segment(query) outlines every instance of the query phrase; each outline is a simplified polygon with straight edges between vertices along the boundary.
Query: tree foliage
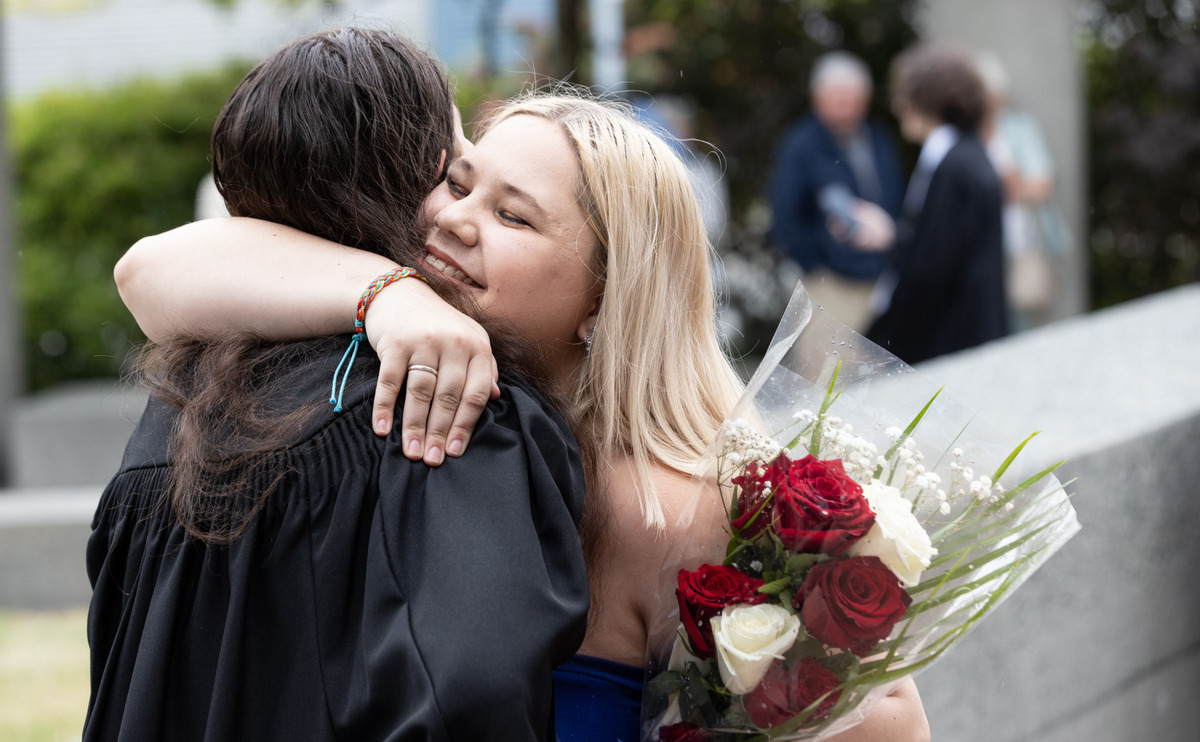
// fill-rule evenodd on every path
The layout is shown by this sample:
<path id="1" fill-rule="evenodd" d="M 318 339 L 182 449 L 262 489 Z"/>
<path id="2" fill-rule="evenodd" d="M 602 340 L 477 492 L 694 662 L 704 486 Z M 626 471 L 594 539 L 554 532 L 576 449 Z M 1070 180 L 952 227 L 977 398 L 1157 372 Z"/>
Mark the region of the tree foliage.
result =
<path id="1" fill-rule="evenodd" d="M 1197 38 L 1197 17 L 1200 11 L 1194 3 L 1159 0 L 1094 0 L 1083 7 L 1083 46 L 1087 64 L 1090 148 L 1089 173 L 1089 240 L 1093 302 L 1098 308 L 1200 279 L 1200 45 Z"/>
<path id="2" fill-rule="evenodd" d="M 111 274 L 116 261 L 138 238 L 178 226 L 193 218 L 197 186 L 208 169 L 209 138 L 215 115 L 248 67 L 239 64 L 221 72 L 192 76 L 173 83 L 140 81 L 99 92 L 53 92 L 19 105 L 11 112 L 12 155 L 16 184 L 17 256 L 27 375 L 33 390 L 71 379 L 116 375 L 129 349 L 143 338 L 116 293 Z"/>
<path id="3" fill-rule="evenodd" d="M 896 54 L 916 40 L 913 21 L 917 0 L 630 0 L 628 8 L 632 53 L 630 68 L 635 82 L 651 93 L 673 93 L 689 99 L 697 110 L 696 135 L 716 145 L 726 157 L 735 218 L 742 214 L 762 195 L 774 143 L 790 121 L 808 109 L 808 74 L 816 57 L 833 49 L 844 49 L 864 57 L 882 94 L 876 96 L 875 105 L 880 114 L 886 109 L 885 83 L 890 62 Z"/>
<path id="4" fill-rule="evenodd" d="M 1081 51 L 1087 75 L 1089 203 L 1088 241 L 1093 305 L 1102 307 L 1200 279 L 1200 35 L 1197 30 L 1200 7 L 1190 0 L 1087 0 L 1079 5 Z M 649 92 L 681 94 L 697 106 L 697 136 L 715 144 L 726 158 L 739 251 L 752 251 L 762 225 L 755 226 L 755 203 L 763 195 L 773 144 L 787 123 L 807 108 L 806 79 L 815 57 L 831 48 L 844 48 L 866 58 L 877 83 L 876 111 L 886 119 L 886 74 L 893 56 L 918 39 L 913 26 L 918 0 L 629 0 L 632 81 Z"/>
<path id="5" fill-rule="evenodd" d="M 628 0 L 629 75 L 634 85 L 653 95 L 672 94 L 690 102 L 695 112 L 693 137 L 711 143 L 721 154 L 730 195 L 730 212 L 723 239 L 723 270 L 719 272 L 731 353 L 749 358 L 766 346 L 798 275 L 781 268 L 780 257 L 765 241 L 769 214 L 763 203 L 776 142 L 791 122 L 809 109 L 808 80 L 814 61 L 825 52 L 840 48 L 864 58 L 876 83 L 875 112 L 885 121 L 893 121 L 887 110 L 887 78 L 892 58 L 918 39 L 913 24 L 918 0 Z"/>

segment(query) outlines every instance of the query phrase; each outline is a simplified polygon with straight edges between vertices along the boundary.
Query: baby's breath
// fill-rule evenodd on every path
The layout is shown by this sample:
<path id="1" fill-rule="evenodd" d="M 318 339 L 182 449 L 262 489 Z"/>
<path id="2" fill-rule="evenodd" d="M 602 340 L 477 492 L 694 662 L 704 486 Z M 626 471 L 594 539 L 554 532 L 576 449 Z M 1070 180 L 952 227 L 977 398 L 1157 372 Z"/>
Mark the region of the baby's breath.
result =
<path id="1" fill-rule="evenodd" d="M 725 450 L 724 457 L 727 463 L 737 467 L 754 461 L 769 462 L 775 459 L 782 449 L 780 445 L 754 428 L 747 420 L 739 418 L 729 422 L 725 430 Z"/>
<path id="2" fill-rule="evenodd" d="M 861 485 L 870 481 L 880 458 L 877 447 L 869 441 L 856 434 L 850 424 L 836 416 L 827 416 L 821 420 L 820 451 L 809 452 L 824 460 L 841 459 L 845 473 Z"/>

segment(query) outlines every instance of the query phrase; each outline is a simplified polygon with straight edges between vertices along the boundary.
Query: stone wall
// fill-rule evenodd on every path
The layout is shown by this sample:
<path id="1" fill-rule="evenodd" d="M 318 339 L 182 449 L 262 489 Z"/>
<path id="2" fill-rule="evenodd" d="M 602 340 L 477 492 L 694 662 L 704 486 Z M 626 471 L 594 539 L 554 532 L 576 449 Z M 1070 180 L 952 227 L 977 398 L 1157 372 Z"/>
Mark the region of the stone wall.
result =
<path id="1" fill-rule="evenodd" d="M 145 405 L 145 393 L 138 388 L 105 381 L 66 384 L 41 393 L 16 400 L 11 417 L 13 432 L 9 453 L 10 486 L 17 489 L 54 488 L 104 484 L 117 471 L 127 441 Z"/>
<path id="2" fill-rule="evenodd" d="M 1016 337 L 975 352 L 926 364 L 920 370 L 945 383 L 958 399 L 1010 433 L 1045 430 L 1029 453 L 1043 463 L 1068 458 L 1058 475 L 1068 486 L 1083 530 L 955 649 L 917 678 L 937 742 L 1195 742 L 1200 726 L 1200 584 L 1195 567 L 1200 558 L 1200 378 L 1200 287 L 1193 286 Z"/>
<path id="3" fill-rule="evenodd" d="M 91 592 L 84 565 L 86 544 L 91 531 L 90 525 L 101 490 L 100 486 L 0 492 L 0 609 L 44 610 L 87 606 Z"/>

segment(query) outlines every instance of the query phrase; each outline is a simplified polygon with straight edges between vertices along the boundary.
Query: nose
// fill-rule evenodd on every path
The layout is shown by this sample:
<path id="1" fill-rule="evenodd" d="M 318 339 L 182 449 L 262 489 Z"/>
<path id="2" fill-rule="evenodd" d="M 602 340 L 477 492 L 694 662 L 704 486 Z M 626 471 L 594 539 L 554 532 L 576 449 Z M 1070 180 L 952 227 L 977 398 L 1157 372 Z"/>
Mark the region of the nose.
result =
<path id="1" fill-rule="evenodd" d="M 472 247 L 478 243 L 478 228 L 473 215 L 473 211 L 469 195 L 463 198 L 452 200 L 444 205 L 437 213 L 434 218 L 434 223 L 439 230 L 456 238 L 465 246 Z"/>

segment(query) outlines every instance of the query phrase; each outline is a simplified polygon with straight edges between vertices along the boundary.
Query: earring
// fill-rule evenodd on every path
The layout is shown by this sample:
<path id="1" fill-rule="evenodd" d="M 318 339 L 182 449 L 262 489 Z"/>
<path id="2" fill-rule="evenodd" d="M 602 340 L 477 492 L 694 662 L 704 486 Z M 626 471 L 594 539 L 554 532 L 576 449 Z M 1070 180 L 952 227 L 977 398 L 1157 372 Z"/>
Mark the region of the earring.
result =
<path id="1" fill-rule="evenodd" d="M 593 341 L 593 336 L 595 329 L 596 324 L 593 324 L 589 329 L 584 339 L 585 351 L 590 353 L 592 347 Z"/>

